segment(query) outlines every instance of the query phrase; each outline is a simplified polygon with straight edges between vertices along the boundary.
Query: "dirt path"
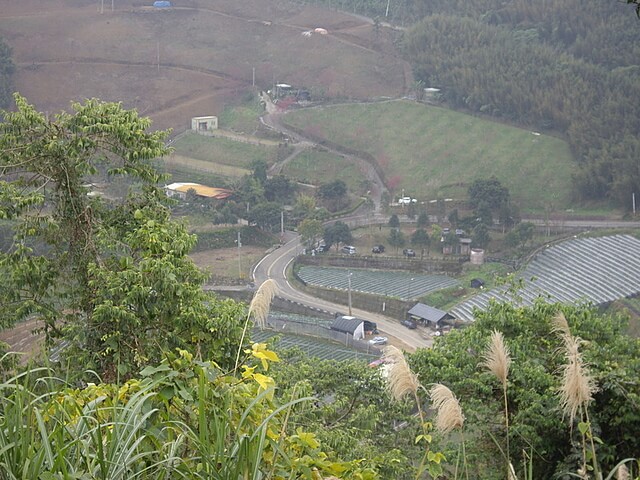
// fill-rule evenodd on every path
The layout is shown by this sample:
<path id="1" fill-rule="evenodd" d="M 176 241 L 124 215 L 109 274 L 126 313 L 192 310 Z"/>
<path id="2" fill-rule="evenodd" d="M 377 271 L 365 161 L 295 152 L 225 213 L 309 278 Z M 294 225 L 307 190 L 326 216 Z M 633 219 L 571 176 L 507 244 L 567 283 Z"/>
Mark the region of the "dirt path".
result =
<path id="1" fill-rule="evenodd" d="M 371 189 L 369 195 L 373 202 L 375 207 L 375 213 L 381 212 L 382 208 L 382 194 L 387 189 L 384 183 L 370 163 L 363 158 L 348 154 L 337 149 L 328 147 L 323 145 L 323 148 L 335 155 L 340 156 L 352 162 L 357 164 L 371 185 Z M 282 134 L 287 136 L 295 141 L 296 145 L 309 146 L 314 146 L 317 144 L 311 139 L 307 138 L 300 134 L 287 129 L 282 122 L 282 116 L 287 114 L 278 110 L 277 106 L 272 103 L 267 94 L 261 94 L 261 97 L 265 104 L 266 108 L 266 112 L 261 118 L 261 122 L 269 128 Z M 290 161 L 291 156 L 286 159 L 286 161 Z"/>

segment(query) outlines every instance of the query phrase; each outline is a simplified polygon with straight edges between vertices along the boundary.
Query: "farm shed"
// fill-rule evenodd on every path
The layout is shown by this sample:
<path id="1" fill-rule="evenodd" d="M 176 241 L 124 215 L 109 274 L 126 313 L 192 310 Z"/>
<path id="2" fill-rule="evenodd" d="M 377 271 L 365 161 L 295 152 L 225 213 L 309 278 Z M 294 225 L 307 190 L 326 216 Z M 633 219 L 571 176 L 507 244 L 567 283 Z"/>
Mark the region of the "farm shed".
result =
<path id="1" fill-rule="evenodd" d="M 364 325 L 364 321 L 355 317 L 351 316 L 341 316 L 336 318 L 330 328 L 332 330 L 347 334 L 352 335 L 355 340 L 363 339 L 365 335 Z"/>
<path id="2" fill-rule="evenodd" d="M 191 120 L 191 130 L 204 135 L 211 135 L 213 130 L 218 129 L 218 118 L 215 116 L 204 116 L 200 117 L 193 117 Z"/>
<path id="3" fill-rule="evenodd" d="M 471 250 L 471 246 L 472 240 L 471 238 L 460 238 L 459 241 L 457 250 L 459 250 L 457 254 L 464 255 L 469 255 Z"/>
<path id="4" fill-rule="evenodd" d="M 449 323 L 446 321 L 454 318 L 449 313 L 421 303 L 418 303 L 408 311 L 408 318 L 420 322 L 429 326 L 434 326 L 437 328 L 442 327 L 444 323 Z"/>
<path id="5" fill-rule="evenodd" d="M 177 183 L 173 183 L 164 187 L 165 193 L 170 197 L 175 197 L 185 200 L 189 190 L 194 190 L 198 197 L 216 199 L 220 200 L 228 198 L 232 193 L 230 190 L 222 188 L 210 187 L 195 183 L 185 182 L 181 182 Z"/>

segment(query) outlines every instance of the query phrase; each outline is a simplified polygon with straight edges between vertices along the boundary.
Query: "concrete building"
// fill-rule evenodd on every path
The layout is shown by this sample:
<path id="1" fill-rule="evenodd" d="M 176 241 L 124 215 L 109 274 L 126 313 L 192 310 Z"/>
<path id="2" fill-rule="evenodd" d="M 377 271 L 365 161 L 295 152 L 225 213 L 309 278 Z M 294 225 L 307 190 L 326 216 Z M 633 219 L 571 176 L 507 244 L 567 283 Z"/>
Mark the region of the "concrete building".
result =
<path id="1" fill-rule="evenodd" d="M 203 116 L 201 117 L 193 117 L 191 120 L 191 130 L 204 135 L 213 135 L 213 130 L 218 129 L 218 120 L 217 116 Z"/>

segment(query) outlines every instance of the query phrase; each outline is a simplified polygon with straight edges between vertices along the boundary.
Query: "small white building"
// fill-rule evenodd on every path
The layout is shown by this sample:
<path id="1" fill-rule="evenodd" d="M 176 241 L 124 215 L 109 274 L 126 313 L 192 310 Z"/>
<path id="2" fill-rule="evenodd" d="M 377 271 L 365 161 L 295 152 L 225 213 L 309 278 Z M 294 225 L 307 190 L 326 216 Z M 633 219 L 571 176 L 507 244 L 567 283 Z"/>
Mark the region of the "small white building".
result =
<path id="1" fill-rule="evenodd" d="M 196 132 L 200 134 L 207 135 L 212 135 L 214 129 L 218 129 L 218 120 L 217 116 L 204 116 L 200 117 L 193 117 L 191 120 L 191 129 Z"/>

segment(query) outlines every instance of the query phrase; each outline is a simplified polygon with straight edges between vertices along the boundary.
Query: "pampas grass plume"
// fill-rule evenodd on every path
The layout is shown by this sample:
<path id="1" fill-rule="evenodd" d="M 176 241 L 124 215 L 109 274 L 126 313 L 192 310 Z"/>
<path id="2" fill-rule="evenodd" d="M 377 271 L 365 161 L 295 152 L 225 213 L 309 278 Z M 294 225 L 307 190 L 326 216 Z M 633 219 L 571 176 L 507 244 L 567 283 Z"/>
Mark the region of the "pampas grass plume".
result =
<path id="1" fill-rule="evenodd" d="M 444 435 L 457 428 L 462 429 L 464 422 L 464 416 L 458 400 L 447 386 L 440 384 L 434 384 L 431 388 L 429 392 L 433 408 L 437 411 L 435 422 L 436 429 Z"/>
<path id="2" fill-rule="evenodd" d="M 248 315 L 253 317 L 255 324 L 261 328 L 265 327 L 270 309 L 271 302 L 278 291 L 276 281 L 269 279 L 263 282 L 255 294 L 250 304 Z"/>
<path id="3" fill-rule="evenodd" d="M 416 395 L 420 385 L 416 376 L 411 370 L 401 350 L 394 346 L 387 346 L 383 351 L 383 361 L 388 365 L 387 372 L 387 383 L 390 391 L 395 400 L 399 401 L 408 395 Z"/>
<path id="4" fill-rule="evenodd" d="M 630 474 L 628 469 L 625 464 L 621 465 L 617 468 L 616 477 L 617 480 L 631 480 Z"/>
<path id="5" fill-rule="evenodd" d="M 494 330 L 491 335 L 491 340 L 487 349 L 484 355 L 484 360 L 482 364 L 490 370 L 499 380 L 505 387 L 506 385 L 511 361 L 509 349 L 504 342 L 504 338 L 501 332 Z"/>
<path id="6" fill-rule="evenodd" d="M 566 318 L 562 312 L 558 312 L 552 319 L 552 331 L 557 332 L 563 337 L 572 335 Z"/>
<path id="7" fill-rule="evenodd" d="M 570 335 L 564 337 L 565 345 L 565 355 L 566 363 L 562 368 L 562 383 L 560 389 L 560 403 L 565 414 L 569 416 L 571 423 L 575 419 L 577 411 L 582 408 L 586 408 L 593 398 L 593 394 L 596 390 L 595 380 L 590 376 L 588 368 L 584 363 L 579 348 L 582 342 L 579 338 Z"/>

